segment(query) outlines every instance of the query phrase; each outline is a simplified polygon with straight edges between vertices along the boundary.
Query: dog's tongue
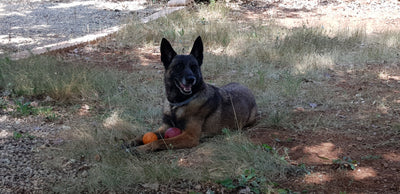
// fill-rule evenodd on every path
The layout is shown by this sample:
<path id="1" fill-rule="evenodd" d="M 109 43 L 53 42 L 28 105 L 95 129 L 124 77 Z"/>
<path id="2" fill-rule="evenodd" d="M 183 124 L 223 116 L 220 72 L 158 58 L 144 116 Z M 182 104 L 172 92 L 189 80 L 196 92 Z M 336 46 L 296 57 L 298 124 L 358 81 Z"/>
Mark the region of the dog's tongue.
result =
<path id="1" fill-rule="evenodd" d="M 185 85 L 181 83 L 180 84 L 181 88 L 186 92 L 190 92 L 191 90 L 192 85 L 191 84 L 187 85 Z"/>

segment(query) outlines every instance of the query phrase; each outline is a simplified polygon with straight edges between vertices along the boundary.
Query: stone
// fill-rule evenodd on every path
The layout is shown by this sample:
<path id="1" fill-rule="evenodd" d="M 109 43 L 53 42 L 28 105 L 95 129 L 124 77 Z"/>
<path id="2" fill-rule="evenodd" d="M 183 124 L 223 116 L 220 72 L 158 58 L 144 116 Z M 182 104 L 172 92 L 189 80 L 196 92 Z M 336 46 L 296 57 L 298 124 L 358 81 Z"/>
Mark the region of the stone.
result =
<path id="1" fill-rule="evenodd" d="M 190 6 L 194 4 L 194 0 L 170 0 L 167 5 L 170 7 L 185 6 Z"/>
<path id="2" fill-rule="evenodd" d="M 88 177 L 88 171 L 84 170 L 81 174 L 82 177 L 84 178 Z"/>

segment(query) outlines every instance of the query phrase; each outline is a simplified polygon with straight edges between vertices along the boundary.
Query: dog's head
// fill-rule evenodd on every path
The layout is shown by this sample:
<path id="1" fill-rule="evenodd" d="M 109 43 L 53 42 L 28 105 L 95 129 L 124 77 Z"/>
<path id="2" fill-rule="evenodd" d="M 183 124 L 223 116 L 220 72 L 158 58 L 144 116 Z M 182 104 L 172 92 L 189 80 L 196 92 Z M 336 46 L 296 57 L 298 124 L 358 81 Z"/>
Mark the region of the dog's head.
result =
<path id="1" fill-rule="evenodd" d="M 185 100 L 189 98 L 197 92 L 203 87 L 203 80 L 200 68 L 202 64 L 203 60 L 203 45 L 200 35 L 195 41 L 192 49 L 189 55 L 178 55 L 173 49 L 171 45 L 167 40 L 163 38 L 161 44 L 160 51 L 161 49 L 161 60 L 165 68 L 165 83 L 167 94 L 168 100 L 171 102 L 180 102 Z"/>

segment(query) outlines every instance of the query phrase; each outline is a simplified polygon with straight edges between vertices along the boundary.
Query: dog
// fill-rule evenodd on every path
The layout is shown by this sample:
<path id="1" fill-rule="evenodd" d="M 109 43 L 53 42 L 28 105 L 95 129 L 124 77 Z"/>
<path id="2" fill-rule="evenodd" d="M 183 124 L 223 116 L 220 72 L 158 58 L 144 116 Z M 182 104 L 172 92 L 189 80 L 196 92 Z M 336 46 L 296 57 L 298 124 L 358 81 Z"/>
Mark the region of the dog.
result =
<path id="1" fill-rule="evenodd" d="M 143 144 L 143 135 L 133 140 L 130 145 L 140 152 L 170 149 L 190 148 L 198 145 L 202 137 L 208 137 L 220 134 L 224 128 L 233 129 L 241 129 L 251 125 L 256 122 L 257 107 L 255 98 L 250 89 L 238 83 L 231 83 L 219 88 L 204 82 L 201 70 L 203 59 L 203 43 L 200 35 L 194 42 L 192 49 L 189 55 L 177 55 L 169 42 L 163 37 L 160 48 L 161 54 L 161 60 L 165 68 L 164 79 L 166 94 L 166 105 L 164 105 L 163 118 L 162 126 L 154 132 L 159 139 L 147 144 Z M 166 130 L 172 127 L 176 127 L 182 130 L 180 135 L 170 138 L 164 138 Z"/>

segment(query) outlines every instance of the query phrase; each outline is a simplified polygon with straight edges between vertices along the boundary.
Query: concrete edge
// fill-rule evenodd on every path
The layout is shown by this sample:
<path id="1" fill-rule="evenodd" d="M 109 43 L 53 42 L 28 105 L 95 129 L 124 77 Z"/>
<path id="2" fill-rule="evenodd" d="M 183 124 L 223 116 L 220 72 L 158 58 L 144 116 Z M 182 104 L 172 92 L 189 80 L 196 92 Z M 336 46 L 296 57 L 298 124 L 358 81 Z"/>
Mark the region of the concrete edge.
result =
<path id="1" fill-rule="evenodd" d="M 43 54 L 73 47 L 79 45 L 89 43 L 108 36 L 113 34 L 117 32 L 121 29 L 127 25 L 123 23 L 123 25 L 111 27 L 101 31 L 90 34 L 77 38 L 66 41 L 61 42 L 47 45 L 35 48 L 31 50 L 27 50 L 15 53 L 10 55 L 10 60 L 18 60 L 30 57 L 30 56 Z M 179 7 L 168 7 L 153 14 L 149 16 L 145 17 L 140 20 L 142 23 L 146 23 L 167 15 L 179 10 L 185 8 L 183 5 Z"/>

